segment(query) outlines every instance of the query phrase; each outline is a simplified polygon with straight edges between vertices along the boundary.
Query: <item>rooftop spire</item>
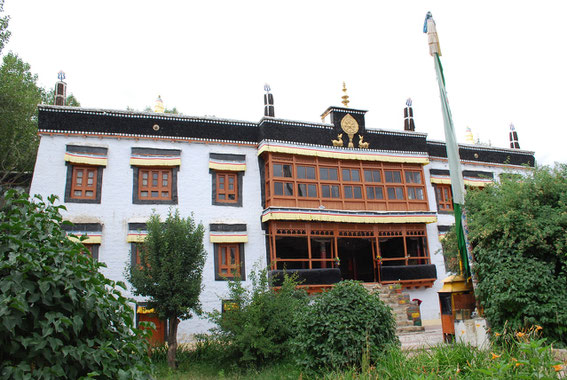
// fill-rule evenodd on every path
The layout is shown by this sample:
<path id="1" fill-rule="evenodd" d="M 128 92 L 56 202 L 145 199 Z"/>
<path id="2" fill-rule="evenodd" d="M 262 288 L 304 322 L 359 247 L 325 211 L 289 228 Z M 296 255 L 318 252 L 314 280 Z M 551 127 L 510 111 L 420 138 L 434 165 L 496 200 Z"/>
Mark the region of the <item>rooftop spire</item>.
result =
<path id="1" fill-rule="evenodd" d="M 57 106 L 63 106 L 65 105 L 65 101 L 67 98 L 67 83 L 63 82 L 65 81 L 65 74 L 62 70 L 57 73 L 57 77 L 60 80 L 55 83 L 55 100 L 54 104 Z"/>
<path id="2" fill-rule="evenodd" d="M 513 124 L 511 122 L 510 127 L 509 137 L 510 139 L 510 148 L 516 149 L 520 149 L 520 147 L 517 133 Z"/>
<path id="3" fill-rule="evenodd" d="M 270 85 L 266 83 L 264 86 L 264 89 L 266 93 L 264 95 L 264 116 L 269 117 L 275 117 L 275 112 L 273 96 L 270 91 L 271 91 Z"/>
<path id="4" fill-rule="evenodd" d="M 162 100 L 160 95 L 158 95 L 158 97 L 155 102 L 154 108 L 154 112 L 159 113 L 164 113 L 165 108 Z"/>
<path id="5" fill-rule="evenodd" d="M 346 107 L 348 107 L 349 101 L 350 103 L 349 97 L 347 94 L 347 90 L 345 82 L 343 80 L 343 88 L 342 90 L 344 94 L 342 97 L 342 104 Z"/>
<path id="6" fill-rule="evenodd" d="M 415 125 L 413 117 L 412 99 L 408 98 L 406 101 L 406 106 L 404 109 L 404 130 L 409 131 L 415 131 Z"/>
<path id="7" fill-rule="evenodd" d="M 465 142 L 468 144 L 474 144 L 474 137 L 470 127 L 467 126 L 466 128 L 465 137 Z"/>

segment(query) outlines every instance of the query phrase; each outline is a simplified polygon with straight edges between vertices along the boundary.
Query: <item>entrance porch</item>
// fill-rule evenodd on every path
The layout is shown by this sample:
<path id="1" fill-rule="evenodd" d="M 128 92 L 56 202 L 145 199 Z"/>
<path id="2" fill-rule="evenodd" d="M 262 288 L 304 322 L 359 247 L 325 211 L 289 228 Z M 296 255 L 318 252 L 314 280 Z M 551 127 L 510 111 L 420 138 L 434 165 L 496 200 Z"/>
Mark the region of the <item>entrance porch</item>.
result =
<path id="1" fill-rule="evenodd" d="M 271 221 L 268 228 L 268 236 L 270 252 L 270 269 L 275 273 L 282 271 L 297 273 L 304 285 L 314 289 L 318 285 L 330 286 L 329 280 L 325 280 L 325 273 L 337 279 L 337 268 L 340 272 L 340 279 L 350 279 L 370 283 L 400 283 L 405 287 L 431 287 L 436 278 L 436 267 L 430 263 L 425 224 L 363 224 L 317 222 Z"/>

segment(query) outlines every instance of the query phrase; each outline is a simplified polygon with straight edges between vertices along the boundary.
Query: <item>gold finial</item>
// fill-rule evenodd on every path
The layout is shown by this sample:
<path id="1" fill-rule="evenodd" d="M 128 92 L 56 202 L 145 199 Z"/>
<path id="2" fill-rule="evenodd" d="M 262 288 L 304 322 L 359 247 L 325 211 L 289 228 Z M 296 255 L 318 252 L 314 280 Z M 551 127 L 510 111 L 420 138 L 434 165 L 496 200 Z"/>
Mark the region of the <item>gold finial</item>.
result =
<path id="1" fill-rule="evenodd" d="M 346 107 L 348 107 L 349 100 L 349 96 L 347 94 L 347 90 L 345 82 L 343 80 L 343 87 L 342 92 L 343 90 L 344 94 L 342 97 L 342 104 Z"/>
<path id="2" fill-rule="evenodd" d="M 155 102 L 154 108 L 154 112 L 159 113 L 164 113 L 165 108 L 162 100 L 160 95 L 158 95 L 158 97 Z"/>
<path id="3" fill-rule="evenodd" d="M 466 143 L 469 144 L 475 144 L 473 134 L 470 127 L 467 126 L 466 128 L 465 139 Z"/>

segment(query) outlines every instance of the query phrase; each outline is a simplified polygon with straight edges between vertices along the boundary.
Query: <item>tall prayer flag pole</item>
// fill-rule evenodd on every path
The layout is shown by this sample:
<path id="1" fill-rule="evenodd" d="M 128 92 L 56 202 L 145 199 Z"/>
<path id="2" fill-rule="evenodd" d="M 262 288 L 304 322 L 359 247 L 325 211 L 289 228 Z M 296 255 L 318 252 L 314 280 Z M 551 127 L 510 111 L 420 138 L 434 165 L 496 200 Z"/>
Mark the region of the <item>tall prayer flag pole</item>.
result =
<path id="1" fill-rule="evenodd" d="M 445 80 L 440 59 L 441 52 L 435 23 L 430 12 L 428 12 L 425 19 L 423 33 L 427 33 L 430 53 L 434 60 L 441 100 L 445 134 L 447 155 L 448 159 L 453 197 L 456 230 L 458 242 L 461 274 L 468 280 L 470 278 L 474 281 L 473 272 L 471 267 L 473 262 L 472 255 L 466 232 L 466 220 L 464 210 L 464 194 L 465 192 L 458 148 L 452 118 L 445 87 Z"/>

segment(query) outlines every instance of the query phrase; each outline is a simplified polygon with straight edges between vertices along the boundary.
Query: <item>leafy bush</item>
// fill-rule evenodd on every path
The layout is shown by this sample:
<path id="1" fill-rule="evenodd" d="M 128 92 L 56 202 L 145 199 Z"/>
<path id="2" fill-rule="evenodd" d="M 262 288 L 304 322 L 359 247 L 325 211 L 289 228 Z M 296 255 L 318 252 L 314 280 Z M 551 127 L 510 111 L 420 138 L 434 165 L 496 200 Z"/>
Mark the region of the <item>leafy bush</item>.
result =
<path id="1" fill-rule="evenodd" d="M 447 232 L 444 237 L 441 241 L 442 248 L 442 252 L 444 257 L 445 267 L 447 272 L 451 272 L 456 274 L 460 272 L 459 261 L 460 260 L 455 226 L 453 225 Z"/>
<path id="2" fill-rule="evenodd" d="M 373 362 L 390 346 L 399 344 L 395 331 L 395 321 L 390 308 L 385 305 L 376 295 L 368 293 L 359 283 L 351 281 L 343 281 L 334 286 L 330 291 L 321 294 L 303 312 L 296 315 L 297 334 L 294 340 L 294 345 L 298 364 L 311 370 L 317 370 L 325 368 L 340 369 L 351 367 L 361 367 L 363 356 L 368 362 Z"/>
<path id="3" fill-rule="evenodd" d="M 62 218 L 59 212 L 64 206 L 53 206 L 55 196 L 50 196 L 46 205 L 38 195 L 32 203 L 26 195 L 19 195 L 13 191 L 7 193 L 4 206 L 0 212 L 0 340 L 2 344 L 0 351 L 1 373 L 3 378 L 67 378 L 74 379 L 91 376 L 103 379 L 126 378 L 147 378 L 148 362 L 145 341 L 137 335 L 144 333 L 134 328 L 133 311 L 116 286 L 125 287 L 106 278 L 97 270 L 103 265 L 92 261 L 82 243 L 70 241 L 60 226 Z"/>
<path id="4" fill-rule="evenodd" d="M 546 167 L 535 169 L 532 174 L 520 180 L 513 177 L 502 179 L 501 183 L 488 187 L 482 191 L 472 191 L 467 194 L 466 205 L 469 224 L 469 235 L 475 259 L 475 268 L 479 281 L 476 293 L 482 303 L 486 317 L 494 330 L 502 330 L 507 322 L 510 329 L 517 330 L 533 325 L 542 325 L 544 335 L 556 342 L 567 344 L 567 233 L 567 165 L 558 165 L 553 169 Z"/>
<path id="5" fill-rule="evenodd" d="M 213 337 L 206 341 L 204 346 L 209 350 L 216 346 L 214 342 L 218 342 L 225 347 L 225 360 L 235 360 L 242 366 L 261 365 L 276 362 L 288 357 L 290 350 L 290 340 L 295 334 L 293 321 L 295 315 L 301 313 L 307 303 L 307 296 L 305 291 L 296 289 L 297 283 L 293 277 L 285 276 L 282 286 L 277 290 L 271 289 L 266 270 L 252 272 L 250 276 L 252 284 L 251 289 L 245 288 L 239 279 L 228 281 L 229 293 L 227 297 L 237 306 L 223 313 L 216 311 L 210 314 L 210 320 L 217 325 L 211 330 Z"/>

